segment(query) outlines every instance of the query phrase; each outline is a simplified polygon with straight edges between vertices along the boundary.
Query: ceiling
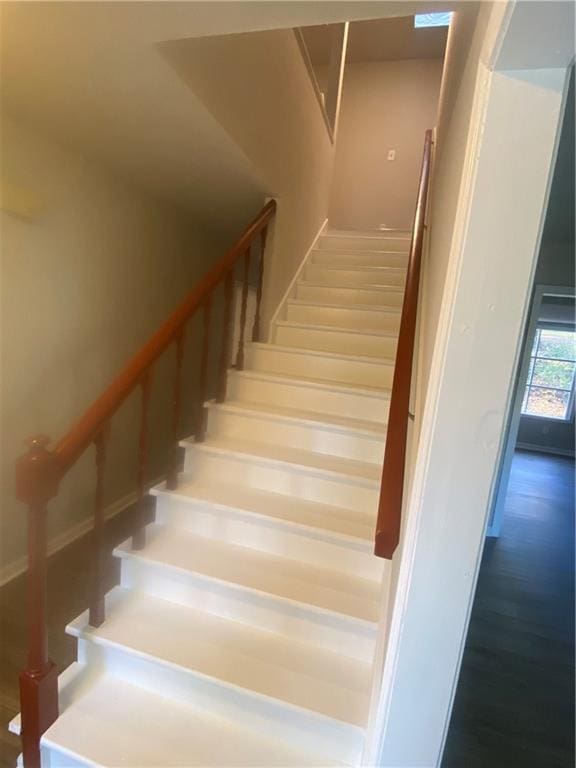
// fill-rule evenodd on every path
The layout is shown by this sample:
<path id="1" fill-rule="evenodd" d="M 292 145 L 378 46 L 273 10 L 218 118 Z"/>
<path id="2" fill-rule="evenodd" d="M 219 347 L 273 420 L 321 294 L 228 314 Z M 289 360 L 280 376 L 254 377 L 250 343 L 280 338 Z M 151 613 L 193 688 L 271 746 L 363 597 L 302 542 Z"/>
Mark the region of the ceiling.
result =
<path id="1" fill-rule="evenodd" d="M 575 43 L 576 6 L 573 0 L 525 0 L 510 5 L 506 31 L 496 55 L 493 64 L 496 69 L 502 71 L 566 68 L 574 61 Z"/>
<path id="2" fill-rule="evenodd" d="M 423 12 L 444 7 L 435 2 L 412 3 L 401 0 L 386 2 L 134 2 L 0 2 L 2 91 L 2 110 L 40 128 L 61 142 L 97 158 L 131 180 L 188 209 L 209 227 L 236 226 L 253 213 L 267 190 L 252 163 L 163 58 L 158 46 L 166 41 L 220 34 L 331 23 L 349 19 L 364 19 L 404 12 L 407 6 Z"/>
<path id="3" fill-rule="evenodd" d="M 366 21 L 358 21 L 350 23 L 346 61 L 350 63 L 373 62 L 409 59 L 437 59 L 443 57 L 446 45 L 448 27 L 414 29 L 414 15 Z M 303 33 L 313 65 L 324 65 L 329 63 L 330 55 L 330 25 L 303 28 Z"/>

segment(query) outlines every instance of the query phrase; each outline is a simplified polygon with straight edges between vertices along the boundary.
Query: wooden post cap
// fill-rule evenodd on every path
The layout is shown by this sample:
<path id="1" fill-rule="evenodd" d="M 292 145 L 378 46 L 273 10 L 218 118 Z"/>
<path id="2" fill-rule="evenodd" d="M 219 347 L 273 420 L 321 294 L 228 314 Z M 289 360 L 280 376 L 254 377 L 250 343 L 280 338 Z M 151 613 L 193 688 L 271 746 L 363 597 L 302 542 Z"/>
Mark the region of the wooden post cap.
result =
<path id="1" fill-rule="evenodd" d="M 43 452 L 47 450 L 47 446 L 51 443 L 50 437 L 44 434 L 39 434 L 26 439 L 25 443 L 29 448 L 31 452 Z"/>
<path id="2" fill-rule="evenodd" d="M 30 505 L 44 504 L 56 495 L 60 478 L 59 464 L 56 455 L 48 449 L 51 439 L 42 433 L 31 437 L 25 440 L 29 450 L 16 460 L 16 495 L 19 500 Z"/>

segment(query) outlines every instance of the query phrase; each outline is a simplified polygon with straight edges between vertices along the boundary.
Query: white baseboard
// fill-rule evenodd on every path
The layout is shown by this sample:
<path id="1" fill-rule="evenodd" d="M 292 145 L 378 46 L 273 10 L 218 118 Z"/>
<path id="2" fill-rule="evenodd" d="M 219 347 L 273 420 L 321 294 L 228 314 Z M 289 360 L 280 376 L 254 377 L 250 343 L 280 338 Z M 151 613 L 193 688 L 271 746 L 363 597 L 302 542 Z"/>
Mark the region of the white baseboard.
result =
<path id="1" fill-rule="evenodd" d="M 569 457 L 574 458 L 575 455 L 573 451 L 536 444 L 520 442 L 517 442 L 515 447 L 518 449 L 536 452 Z"/>
<path id="2" fill-rule="evenodd" d="M 57 535 L 48 542 L 47 552 L 48 558 L 88 533 L 93 528 L 93 515 L 90 516 Z M 29 558 L 25 555 L 0 568 L 0 587 L 27 571 Z M 104 516 L 106 520 L 114 517 L 132 505 L 137 501 L 137 492 L 133 491 L 112 503 L 104 509 Z M 155 480 L 148 485 L 148 489 L 161 482 L 163 478 Z"/>
<path id="3" fill-rule="evenodd" d="M 326 231 L 328 224 L 328 218 L 326 218 L 312 241 L 292 279 L 287 289 L 281 299 L 270 321 L 268 338 L 273 340 L 273 330 L 275 322 L 277 321 L 281 311 L 291 294 L 296 284 L 312 250 L 313 250 L 322 234 Z"/>

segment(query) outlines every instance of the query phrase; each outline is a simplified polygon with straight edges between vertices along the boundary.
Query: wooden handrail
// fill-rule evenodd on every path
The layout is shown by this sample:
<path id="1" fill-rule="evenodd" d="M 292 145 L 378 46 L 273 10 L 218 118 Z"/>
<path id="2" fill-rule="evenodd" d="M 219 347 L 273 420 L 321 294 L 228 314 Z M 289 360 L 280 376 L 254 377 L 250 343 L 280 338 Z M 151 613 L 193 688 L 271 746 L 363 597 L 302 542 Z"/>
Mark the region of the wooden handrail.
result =
<path id="1" fill-rule="evenodd" d="M 398 545 L 400 536 L 410 398 L 421 264 L 431 163 L 432 131 L 426 130 L 423 157 L 405 287 L 388 419 L 386 441 L 377 520 L 374 551 L 377 556 L 391 559 Z"/>
<path id="2" fill-rule="evenodd" d="M 183 398 L 181 381 L 186 325 L 198 310 L 202 310 L 204 331 L 200 369 L 200 394 L 202 401 L 196 409 L 196 441 L 204 440 L 206 418 L 203 405 L 206 396 L 210 317 L 214 291 L 224 283 L 224 315 L 219 362 L 217 400 L 222 401 L 226 395 L 226 375 L 230 354 L 234 269 L 238 260 L 243 259 L 244 277 L 241 322 L 245 325 L 248 274 L 252 252 L 258 260 L 255 316 L 251 339 L 259 341 L 264 257 L 267 229 L 276 209 L 276 203 L 273 199 L 262 210 L 223 257 L 199 282 L 180 305 L 53 449 L 49 449 L 50 439 L 42 434 L 28 440 L 29 450 L 16 461 L 16 497 L 28 506 L 28 663 L 20 678 L 23 755 L 25 768 L 40 766 L 40 737 L 58 716 L 57 672 L 48 655 L 46 619 L 46 539 L 47 503 L 57 495 L 60 481 L 78 459 L 93 444 L 95 448 L 96 472 L 94 526 L 94 572 L 89 609 L 89 623 L 97 627 L 104 619 L 105 608 L 103 587 L 103 494 L 105 482 L 106 446 L 111 419 L 130 394 L 136 390 L 141 391 L 140 431 L 137 447 L 138 465 L 136 477 L 139 526 L 133 537 L 133 548 L 142 548 L 145 542 L 143 504 L 148 447 L 148 407 L 153 367 L 159 357 L 173 344 L 176 350 L 176 366 L 170 418 L 173 442 L 167 473 L 167 488 L 175 489 L 178 481 L 180 424 Z M 245 332 L 242 326 L 236 359 L 242 361 Z M 259 236 L 260 250 L 251 246 Z"/>

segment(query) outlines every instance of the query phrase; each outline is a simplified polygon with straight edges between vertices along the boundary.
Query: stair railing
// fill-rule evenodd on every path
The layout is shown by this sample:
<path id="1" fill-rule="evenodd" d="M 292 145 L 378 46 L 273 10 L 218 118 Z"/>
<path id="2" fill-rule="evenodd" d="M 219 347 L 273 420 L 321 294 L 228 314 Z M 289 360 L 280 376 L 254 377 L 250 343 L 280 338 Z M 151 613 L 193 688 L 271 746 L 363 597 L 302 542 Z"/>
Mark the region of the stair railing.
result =
<path id="1" fill-rule="evenodd" d="M 203 336 L 199 376 L 200 395 L 195 416 L 195 441 L 204 441 L 207 414 L 204 404 L 207 398 L 211 311 L 215 289 L 224 284 L 224 315 L 217 375 L 216 400 L 222 403 L 226 397 L 226 376 L 230 357 L 232 306 L 235 267 L 241 259 L 243 275 L 238 348 L 236 354 L 236 369 L 243 368 L 251 253 L 254 250 L 258 266 L 255 317 L 252 330 L 252 341 L 260 340 L 261 308 L 265 248 L 268 226 L 277 208 L 273 199 L 262 210 L 223 257 L 202 279 L 182 303 L 60 441 L 51 449 L 49 437 L 38 435 L 27 440 L 29 450 L 16 461 L 16 495 L 28 508 L 28 665 L 20 676 L 21 726 L 24 764 L 26 768 L 35 768 L 40 765 L 40 737 L 58 717 L 57 669 L 48 656 L 46 604 L 47 504 L 57 495 L 61 480 L 85 451 L 94 444 L 96 475 L 93 538 L 94 544 L 94 570 L 89 610 L 89 624 L 94 627 L 101 625 L 105 617 L 103 570 L 104 562 L 104 522 L 103 493 L 107 446 L 111 419 L 129 395 L 139 388 L 141 394 L 139 439 L 137 449 L 137 527 L 132 540 L 134 549 L 141 549 L 145 543 L 144 499 L 148 449 L 148 414 L 152 373 L 158 359 L 172 344 L 175 349 L 176 362 L 173 388 L 171 422 L 173 448 L 170 453 L 166 478 L 167 487 L 173 490 L 177 488 L 180 456 L 179 446 L 182 412 L 182 370 L 186 325 L 197 312 L 202 312 Z M 257 237 L 261 248 L 252 249 Z"/>
<path id="2" fill-rule="evenodd" d="M 424 149 L 406 279 L 388 420 L 375 539 L 375 555 L 391 559 L 398 545 L 400 537 L 409 413 L 420 276 L 431 162 L 432 130 L 426 130 Z"/>

